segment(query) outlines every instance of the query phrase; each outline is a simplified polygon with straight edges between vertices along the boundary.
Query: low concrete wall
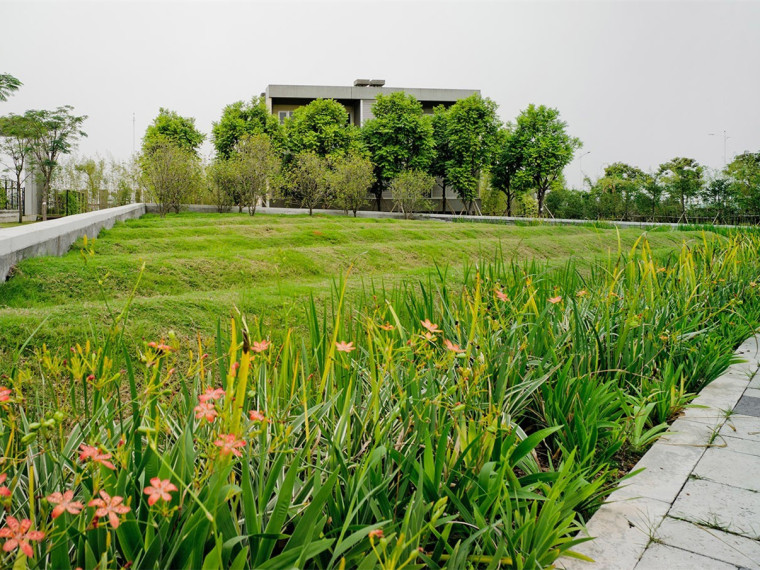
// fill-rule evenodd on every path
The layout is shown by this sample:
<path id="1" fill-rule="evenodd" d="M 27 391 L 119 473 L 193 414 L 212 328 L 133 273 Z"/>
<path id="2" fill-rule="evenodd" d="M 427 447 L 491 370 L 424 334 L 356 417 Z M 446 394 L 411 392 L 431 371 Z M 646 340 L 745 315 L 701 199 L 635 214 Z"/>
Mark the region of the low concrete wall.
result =
<path id="1" fill-rule="evenodd" d="M 102 228 L 111 228 L 116 222 L 139 217 L 146 213 L 146 204 L 132 204 L 124 206 L 111 208 L 89 213 L 79 214 L 19 227 L 0 229 L 0 281 L 5 281 L 12 267 L 22 259 L 39 256 L 52 255 L 60 256 L 67 252 L 74 242 L 85 235 L 89 237 L 96 237 Z"/>

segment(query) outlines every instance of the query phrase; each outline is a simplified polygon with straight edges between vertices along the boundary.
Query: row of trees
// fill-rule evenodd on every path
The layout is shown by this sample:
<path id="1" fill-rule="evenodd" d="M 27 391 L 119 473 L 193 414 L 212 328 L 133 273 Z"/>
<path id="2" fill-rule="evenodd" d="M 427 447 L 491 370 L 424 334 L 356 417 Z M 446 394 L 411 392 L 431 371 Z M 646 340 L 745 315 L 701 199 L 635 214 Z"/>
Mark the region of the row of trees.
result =
<path id="1" fill-rule="evenodd" d="M 210 134 L 216 154 L 207 176 L 211 192 L 220 210 L 234 206 L 255 213 L 255 204 L 277 196 L 311 209 L 321 204 L 334 205 L 353 212 L 364 205 L 369 191 L 374 197 L 379 211 L 384 191 L 389 191 L 402 212 L 429 207 L 423 198 L 431 195 L 437 177 L 443 189 L 442 211 L 447 211 L 446 190 L 453 188 L 470 213 L 490 170 L 495 186 L 510 197 L 520 185 L 533 184 L 541 212 L 545 194 L 571 160 L 581 141 L 566 134 L 566 126 L 555 109 L 532 105 L 517 118 L 517 123 L 504 125 L 498 117 L 496 103 L 476 95 L 460 100 L 449 108 L 436 107 L 432 115 L 425 114 L 420 101 L 402 92 L 378 96 L 373 108 L 373 118 L 360 128 L 350 124 L 347 110 L 337 101 L 320 99 L 297 109 L 283 125 L 268 111 L 263 98 L 255 97 L 249 102 L 237 102 L 227 106 Z M 182 200 L 159 174 L 159 164 L 171 158 L 189 172 L 181 187 L 178 180 L 174 186 L 180 192 L 188 192 L 191 180 L 201 180 L 189 171 L 200 171 L 198 151 L 204 139 L 192 120 L 163 108 L 144 136 L 141 161 L 147 186 L 166 212 Z"/>
<path id="2" fill-rule="evenodd" d="M 54 110 L 30 110 L 21 115 L 11 114 L 0 117 L 0 153 L 7 158 L 8 166 L 16 180 L 16 187 L 19 194 L 19 224 L 23 215 L 21 195 L 21 188 L 27 174 L 33 170 L 39 177 L 42 188 L 42 219 L 47 219 L 48 198 L 60 157 L 71 152 L 80 138 L 87 135 L 81 128 L 87 117 L 74 115 L 72 106 L 61 106 Z M 9 95 L 18 90 L 22 84 L 18 79 L 8 74 L 0 74 L 0 101 L 6 101 Z"/>
<path id="3" fill-rule="evenodd" d="M 756 222 L 760 216 L 760 153 L 745 152 L 737 156 L 720 171 L 711 172 L 692 158 L 677 157 L 660 165 L 656 171 L 647 173 L 634 166 L 619 162 L 606 166 L 602 177 L 593 182 L 587 179 L 589 191 L 568 190 L 560 185 L 547 196 L 547 207 L 555 217 L 584 219 L 661 220 L 681 221 L 706 220 L 717 222 Z"/>

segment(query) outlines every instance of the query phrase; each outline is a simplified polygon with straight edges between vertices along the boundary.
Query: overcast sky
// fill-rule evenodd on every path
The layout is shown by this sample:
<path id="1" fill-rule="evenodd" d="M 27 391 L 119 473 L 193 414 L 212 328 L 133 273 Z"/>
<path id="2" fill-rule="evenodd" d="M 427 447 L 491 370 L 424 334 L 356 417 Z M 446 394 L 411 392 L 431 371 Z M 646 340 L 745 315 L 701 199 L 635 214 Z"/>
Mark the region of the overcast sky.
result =
<path id="1" fill-rule="evenodd" d="M 268 83 L 350 85 L 357 77 L 385 79 L 388 86 L 479 89 L 498 104 L 502 120 L 511 120 L 530 103 L 557 107 L 570 132 L 584 141 L 582 171 L 596 178 L 605 164 L 621 160 L 648 170 L 676 156 L 689 156 L 711 167 L 723 166 L 723 130 L 728 131 L 728 158 L 745 150 L 760 151 L 760 2 L 570 2 L 402 2 L 398 1 L 306 2 L 135 2 L 104 0 L 97 2 L 0 1 L 0 73 L 12 73 L 25 85 L 0 108 L 0 114 L 69 104 L 90 117 L 84 125 L 88 135 L 77 152 L 127 158 L 133 151 L 133 115 L 138 149 L 143 132 L 162 106 L 196 118 L 198 128 L 207 134 L 226 104 L 262 93 Z M 579 185 L 580 167 L 577 159 L 565 171 L 570 185 Z"/>

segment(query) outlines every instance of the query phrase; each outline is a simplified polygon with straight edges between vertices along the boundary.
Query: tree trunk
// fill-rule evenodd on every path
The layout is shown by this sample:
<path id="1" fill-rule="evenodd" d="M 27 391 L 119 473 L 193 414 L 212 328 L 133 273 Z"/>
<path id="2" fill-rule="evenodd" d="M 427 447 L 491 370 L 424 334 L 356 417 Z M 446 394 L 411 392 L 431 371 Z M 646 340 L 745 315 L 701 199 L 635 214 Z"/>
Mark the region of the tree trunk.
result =
<path id="1" fill-rule="evenodd" d="M 446 182 L 444 178 L 442 181 L 442 208 L 441 212 L 442 214 L 446 214 Z"/>
<path id="2" fill-rule="evenodd" d="M 20 225 L 23 221 L 23 215 L 24 207 L 22 199 L 21 182 L 21 178 L 20 173 L 17 173 L 17 185 L 16 189 L 18 202 L 18 215 L 19 213 L 18 222 Z"/>
<path id="3" fill-rule="evenodd" d="M 382 211 L 382 187 L 379 187 L 375 193 L 377 210 L 378 212 Z"/>

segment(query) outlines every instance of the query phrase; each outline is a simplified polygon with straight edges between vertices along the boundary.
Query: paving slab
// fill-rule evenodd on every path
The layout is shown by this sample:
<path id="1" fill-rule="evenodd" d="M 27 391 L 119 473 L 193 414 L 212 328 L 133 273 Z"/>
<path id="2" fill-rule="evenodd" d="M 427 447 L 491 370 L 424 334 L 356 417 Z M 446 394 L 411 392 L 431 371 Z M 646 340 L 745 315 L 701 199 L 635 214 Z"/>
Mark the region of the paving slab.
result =
<path id="1" fill-rule="evenodd" d="M 726 448 L 738 453 L 741 453 L 756 456 L 760 456 L 760 441 L 754 441 L 735 437 L 725 436 L 719 436 L 720 441 L 724 444 Z"/>
<path id="2" fill-rule="evenodd" d="M 748 386 L 749 388 L 754 389 L 760 389 L 760 374 L 758 374 L 753 377 Z"/>
<path id="3" fill-rule="evenodd" d="M 745 439 L 753 441 L 760 442 L 760 422 L 757 417 L 738 415 L 735 414 L 730 416 L 719 432 L 720 435 Z"/>
<path id="4" fill-rule="evenodd" d="M 733 409 L 734 413 L 742 415 L 751 416 L 758 418 L 760 418 L 760 398 L 749 396 L 744 394 Z"/>
<path id="5" fill-rule="evenodd" d="M 714 559 L 689 552 L 680 549 L 658 544 L 655 544 L 648 548 L 635 568 L 638 570 L 736 570 L 736 565 L 725 563 Z"/>
<path id="6" fill-rule="evenodd" d="M 676 446 L 689 446 L 705 448 L 715 443 L 713 436 L 718 433 L 722 421 L 717 419 L 713 422 L 705 421 L 699 421 L 683 418 L 679 418 L 670 426 L 669 430 L 662 435 L 658 442 L 665 445 Z"/>
<path id="7" fill-rule="evenodd" d="M 691 479 L 686 484 L 668 514 L 673 517 L 685 520 L 705 526 L 714 527 L 755 540 L 760 536 L 760 493 L 706 480 Z"/>
<path id="8" fill-rule="evenodd" d="M 633 570 L 654 533 L 658 524 L 668 511 L 669 503 L 652 499 L 642 498 L 634 500 L 602 505 L 587 524 L 587 533 L 580 533 L 580 536 L 604 537 L 604 540 L 593 540 L 577 546 L 574 550 L 592 558 L 595 562 L 593 565 L 577 559 L 561 558 L 556 563 L 557 567 L 572 570 L 595 568 L 622 570 Z M 608 548 L 612 542 L 615 548 Z"/>
<path id="9" fill-rule="evenodd" d="M 674 501 L 688 477 L 704 453 L 704 447 L 698 446 L 676 446 L 663 442 L 656 442 L 634 467 L 631 471 L 644 470 L 627 481 L 607 498 L 607 503 L 639 497 L 645 497 L 670 503 Z"/>
<path id="10" fill-rule="evenodd" d="M 694 470 L 693 475 L 700 478 L 760 493 L 760 457 L 739 453 L 727 448 L 713 448 L 706 451 Z M 757 515 L 758 524 L 760 522 L 760 511 Z"/>
<path id="11" fill-rule="evenodd" d="M 760 570 L 760 542 L 743 537 L 726 533 L 719 530 L 700 526 L 688 522 L 666 517 L 656 531 L 656 541 L 665 545 L 678 548 L 730 564 L 752 570 Z"/>
<path id="12" fill-rule="evenodd" d="M 760 388 L 752 388 L 748 387 L 745 391 L 744 394 L 745 398 L 747 396 L 756 398 L 760 398 Z"/>

